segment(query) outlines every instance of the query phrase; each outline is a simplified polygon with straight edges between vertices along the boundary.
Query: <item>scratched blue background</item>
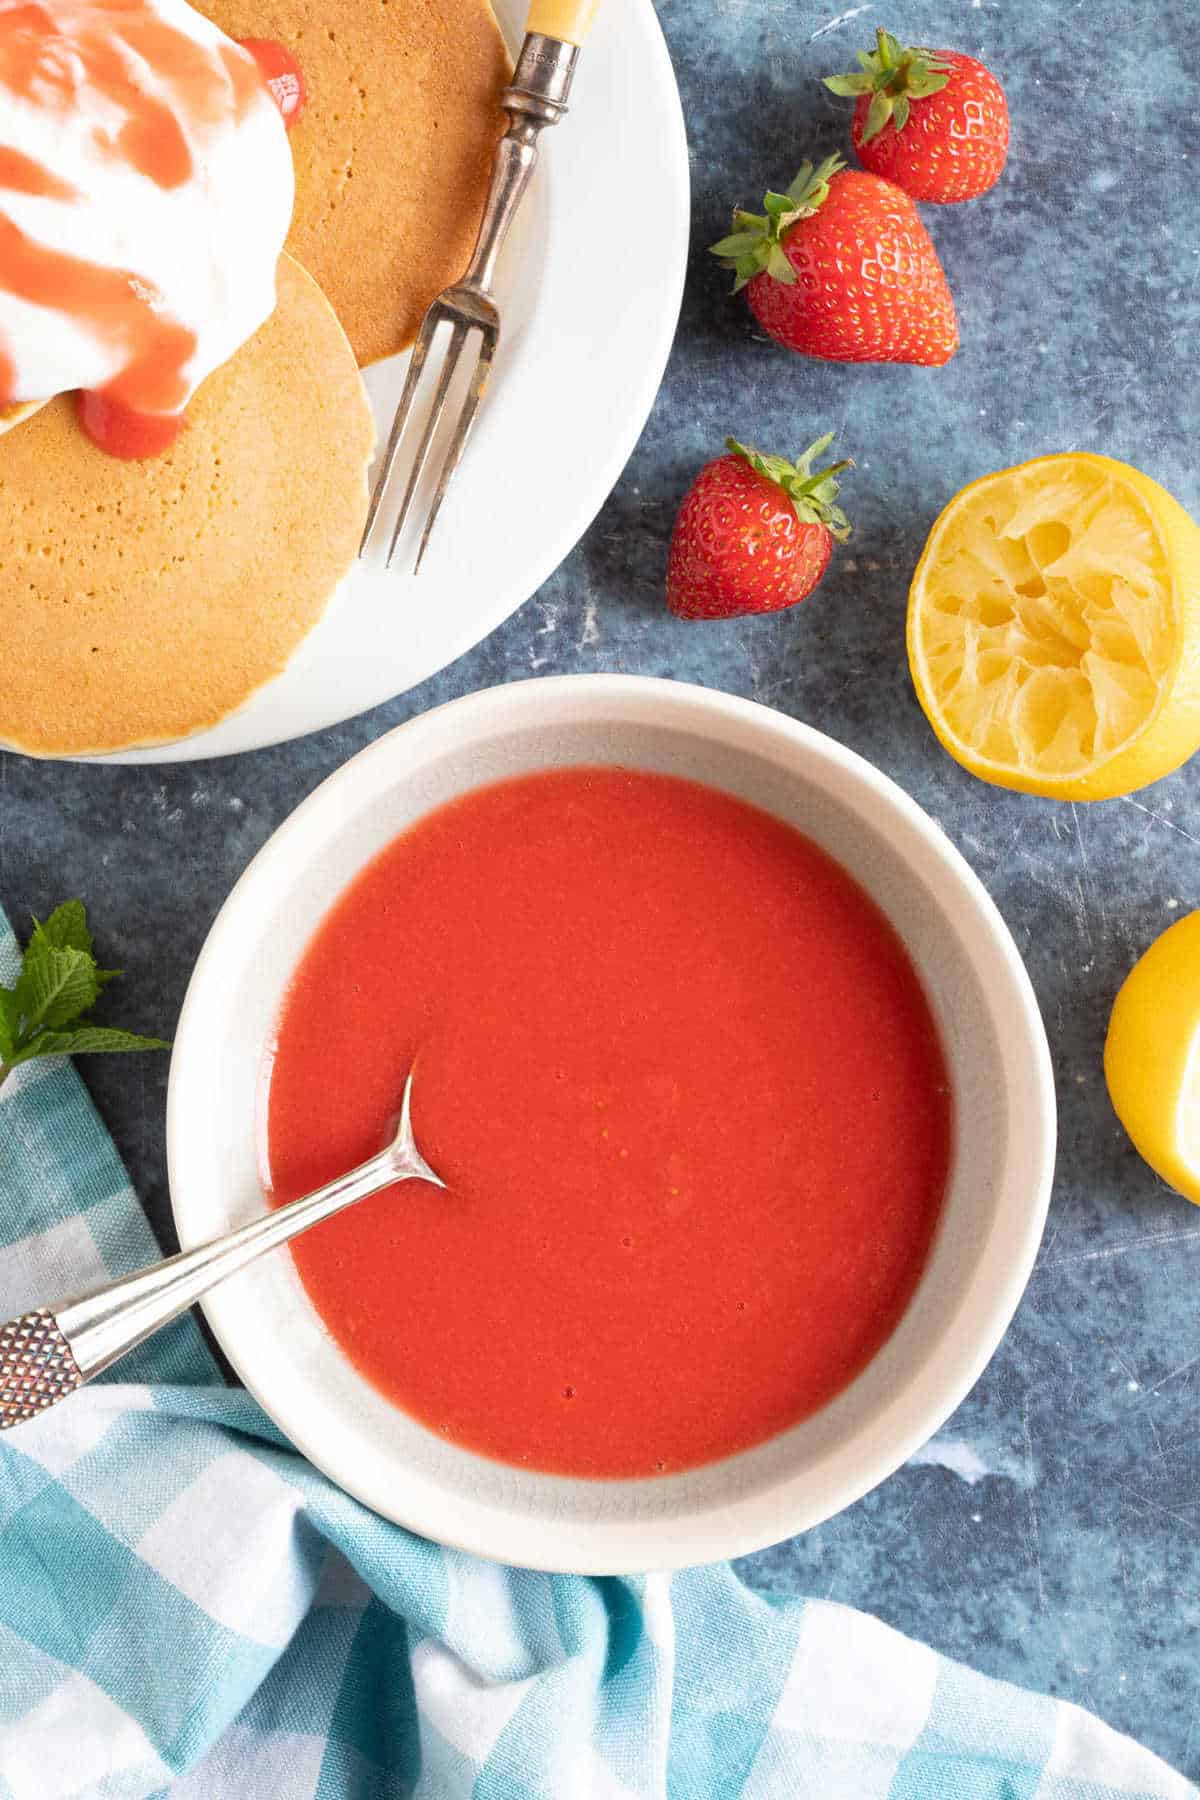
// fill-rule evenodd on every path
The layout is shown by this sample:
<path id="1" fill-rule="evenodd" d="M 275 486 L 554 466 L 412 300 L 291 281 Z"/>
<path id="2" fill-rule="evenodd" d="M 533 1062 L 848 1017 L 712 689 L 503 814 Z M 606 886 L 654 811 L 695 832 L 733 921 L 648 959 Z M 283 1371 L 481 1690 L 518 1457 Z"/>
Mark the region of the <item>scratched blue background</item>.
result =
<path id="1" fill-rule="evenodd" d="M 1200 1366 L 1200 1215 L 1158 1183 L 1127 1144 L 1105 1098 L 1100 1056 L 1110 998 L 1138 952 L 1197 899 L 1200 793 L 1194 767 L 1126 801 L 1079 809 L 985 789 L 942 756 L 911 697 L 902 652 L 906 585 L 928 525 L 950 492 L 978 474 L 1051 448 L 1089 447 L 1137 462 L 1200 513 L 1194 372 L 1200 317 L 1200 205 L 1188 154 L 1199 109 L 1191 0 L 1166 0 L 1136 16 L 1115 0 L 903 0 L 883 14 L 864 4 L 836 19 L 830 0 L 663 0 L 659 11 L 677 67 L 694 158 L 693 257 L 680 332 L 659 403 L 623 479 L 585 540 L 535 599 L 479 649 L 420 690 L 341 729 L 239 760 L 154 769 L 76 768 L 0 758 L 0 897 L 15 919 L 79 891 L 93 906 L 107 960 L 127 969 L 122 1008 L 143 1029 L 169 1028 L 206 929 L 235 876 L 279 821 L 327 773 L 386 728 L 439 700 L 495 682 L 571 670 L 623 669 L 696 680 L 756 698 L 821 727 L 895 776 L 944 826 L 992 890 L 1031 968 L 1053 1046 L 1061 1110 L 1061 1155 L 1048 1232 L 1030 1289 L 1007 1339 L 975 1392 L 923 1457 L 837 1521 L 746 1563 L 749 1580 L 852 1602 L 984 1670 L 1076 1699 L 1200 1776 L 1196 1635 L 1200 1614 L 1197 1391 Z M 974 205 L 925 212 L 960 305 L 963 349 L 945 370 L 853 369 L 796 360 L 759 338 L 702 247 L 723 232 L 729 206 L 790 178 L 801 159 L 844 144 L 845 111 L 815 81 L 870 40 L 877 17 L 910 39 L 980 54 L 1006 81 L 1014 116 L 1013 155 L 1000 189 Z M 672 622 L 662 609 L 663 560 L 675 508 L 692 471 L 731 432 L 769 448 L 795 449 L 828 427 L 859 464 L 845 491 L 857 533 L 810 604 L 776 620 L 700 625 Z M 163 1153 L 164 1058 L 84 1065 L 164 1242 L 169 1241 Z"/>

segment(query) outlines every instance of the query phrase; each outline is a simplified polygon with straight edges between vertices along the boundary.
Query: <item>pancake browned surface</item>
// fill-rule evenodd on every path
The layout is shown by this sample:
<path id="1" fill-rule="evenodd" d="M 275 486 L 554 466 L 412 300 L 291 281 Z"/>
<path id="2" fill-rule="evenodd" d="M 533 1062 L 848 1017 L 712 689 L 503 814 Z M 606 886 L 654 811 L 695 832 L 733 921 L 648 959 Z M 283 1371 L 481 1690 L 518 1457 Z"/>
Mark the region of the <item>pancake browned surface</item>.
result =
<path id="1" fill-rule="evenodd" d="M 143 461 L 125 462 L 98 451 L 79 429 L 71 397 L 60 397 L 0 441 L 0 741 L 37 755 L 74 754 L 171 740 L 213 725 L 280 670 L 321 615 L 330 595 L 355 556 L 366 509 L 366 472 L 375 434 L 363 386 L 347 339 L 315 282 L 286 254 L 279 263 L 277 311 L 251 340 L 200 387 L 189 408 L 187 427 L 167 454 Z"/>
<path id="2" fill-rule="evenodd" d="M 46 403 L 42 401 L 16 402 L 0 407 L 0 434 L 6 432 L 33 415 Z"/>
<path id="3" fill-rule="evenodd" d="M 323 286 L 364 366 L 410 344 L 429 300 L 460 276 L 469 257 L 485 198 L 495 145 L 505 123 L 498 101 L 512 67 L 488 0 L 201 0 L 200 9 L 231 37 L 276 39 L 291 50 L 302 65 L 308 104 L 290 132 L 296 171 L 296 201 L 288 248 Z"/>

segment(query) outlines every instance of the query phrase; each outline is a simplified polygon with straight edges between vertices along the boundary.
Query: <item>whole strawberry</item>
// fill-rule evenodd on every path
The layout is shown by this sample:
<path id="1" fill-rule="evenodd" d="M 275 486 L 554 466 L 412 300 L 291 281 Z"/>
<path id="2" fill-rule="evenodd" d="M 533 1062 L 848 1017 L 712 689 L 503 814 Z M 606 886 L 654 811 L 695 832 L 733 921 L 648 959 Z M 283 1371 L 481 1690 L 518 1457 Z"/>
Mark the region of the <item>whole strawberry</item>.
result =
<path id="1" fill-rule="evenodd" d="M 834 540 L 846 540 L 850 526 L 837 504 L 838 474 L 851 465 L 843 460 L 815 472 L 812 465 L 831 445 L 832 433 L 813 443 L 793 464 L 780 457 L 763 455 L 729 438 L 729 454 L 709 462 L 698 474 L 681 505 L 671 541 L 667 579 L 667 602 L 671 611 L 683 618 L 716 619 L 783 610 L 805 599 L 819 583 L 830 561 Z"/>
<path id="2" fill-rule="evenodd" d="M 836 154 L 815 169 L 807 161 L 785 194 L 767 193 L 762 216 L 735 210 L 733 233 L 712 246 L 712 253 L 736 273 L 734 293 L 745 287 L 751 309 L 768 334 L 795 352 L 830 360 L 945 364 L 958 348 L 958 326 L 953 300 L 935 249 L 909 195 L 876 176 L 846 167 Z"/>
<path id="3" fill-rule="evenodd" d="M 825 78 L 825 85 L 838 95 L 857 97 L 851 136 L 862 167 L 896 184 L 917 200 L 936 202 L 959 202 L 982 195 L 996 183 L 1005 165 L 1010 135 L 1009 113 L 1003 87 L 982 63 L 961 53 L 908 48 L 880 28 L 874 53 L 859 52 L 860 71 Z"/>

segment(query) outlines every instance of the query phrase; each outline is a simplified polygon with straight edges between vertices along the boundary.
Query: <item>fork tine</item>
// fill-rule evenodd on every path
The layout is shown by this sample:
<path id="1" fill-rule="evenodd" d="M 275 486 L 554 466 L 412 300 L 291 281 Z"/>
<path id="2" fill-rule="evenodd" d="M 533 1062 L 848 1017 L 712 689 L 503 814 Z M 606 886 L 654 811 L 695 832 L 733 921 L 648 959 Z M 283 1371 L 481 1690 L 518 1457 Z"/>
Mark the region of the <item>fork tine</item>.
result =
<path id="1" fill-rule="evenodd" d="M 488 383 L 497 340 L 495 331 L 484 328 L 482 341 L 470 389 L 464 399 L 452 440 L 448 448 L 426 521 L 414 566 L 414 574 L 418 573 L 447 489 L 460 461 Z"/>
<path id="2" fill-rule="evenodd" d="M 434 435 L 444 409 L 449 390 L 469 331 L 474 328 L 470 323 L 456 318 L 453 323 L 452 334 L 428 418 L 410 470 L 409 478 L 390 542 L 386 562 L 390 567 L 417 486 L 429 453 Z"/>
<path id="3" fill-rule="evenodd" d="M 427 310 L 414 345 L 403 391 L 394 416 L 382 462 L 372 492 L 368 512 L 359 548 L 359 556 L 366 549 L 386 490 L 427 356 L 441 318 L 434 306 Z"/>

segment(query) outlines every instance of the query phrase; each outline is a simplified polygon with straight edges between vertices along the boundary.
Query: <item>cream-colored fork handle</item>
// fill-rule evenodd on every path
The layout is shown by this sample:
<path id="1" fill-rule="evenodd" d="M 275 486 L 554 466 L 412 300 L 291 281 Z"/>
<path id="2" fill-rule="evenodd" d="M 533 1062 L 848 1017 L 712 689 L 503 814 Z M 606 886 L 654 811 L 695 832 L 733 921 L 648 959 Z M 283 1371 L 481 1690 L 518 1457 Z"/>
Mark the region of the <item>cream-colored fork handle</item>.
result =
<path id="1" fill-rule="evenodd" d="M 584 43 L 598 10 L 599 0 L 532 0 L 525 29 L 528 34 L 538 34 L 579 46 Z"/>

